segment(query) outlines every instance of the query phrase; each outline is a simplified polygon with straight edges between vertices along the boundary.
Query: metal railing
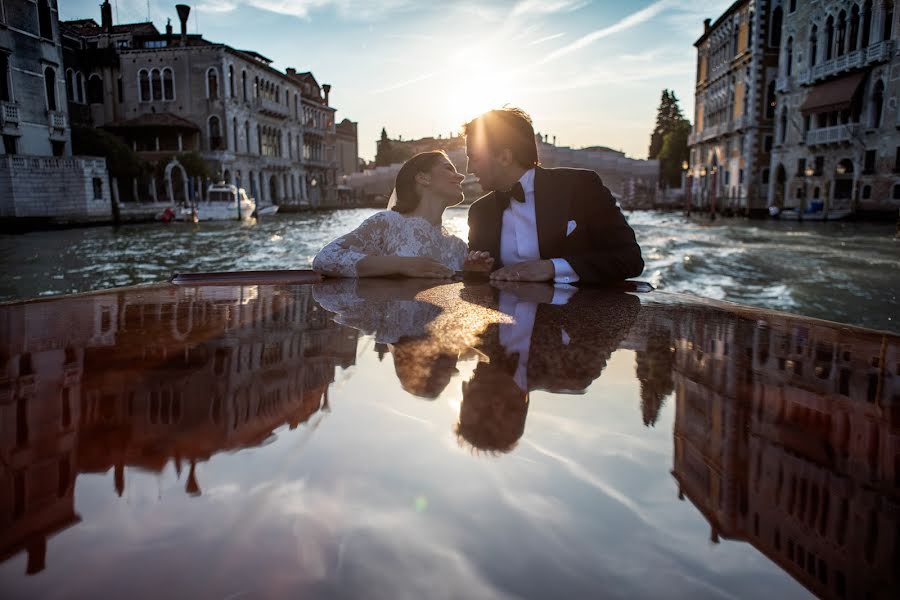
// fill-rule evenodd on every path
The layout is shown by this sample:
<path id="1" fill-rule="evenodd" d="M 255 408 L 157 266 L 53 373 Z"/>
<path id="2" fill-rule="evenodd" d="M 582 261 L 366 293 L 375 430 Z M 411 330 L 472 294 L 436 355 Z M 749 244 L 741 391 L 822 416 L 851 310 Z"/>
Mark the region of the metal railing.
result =
<path id="1" fill-rule="evenodd" d="M 0 119 L 4 123 L 12 123 L 19 124 L 19 111 L 17 105 L 9 102 L 1 102 L 0 106 L 3 110 L 0 110 Z"/>
<path id="2" fill-rule="evenodd" d="M 65 129 L 67 125 L 67 117 L 66 113 L 58 111 L 49 111 L 49 124 L 51 128 L 58 129 Z"/>
<path id="3" fill-rule="evenodd" d="M 807 131 L 806 140 L 807 145 L 815 145 L 834 144 L 848 142 L 855 136 L 859 128 L 859 124 L 844 124 L 840 125 Z"/>

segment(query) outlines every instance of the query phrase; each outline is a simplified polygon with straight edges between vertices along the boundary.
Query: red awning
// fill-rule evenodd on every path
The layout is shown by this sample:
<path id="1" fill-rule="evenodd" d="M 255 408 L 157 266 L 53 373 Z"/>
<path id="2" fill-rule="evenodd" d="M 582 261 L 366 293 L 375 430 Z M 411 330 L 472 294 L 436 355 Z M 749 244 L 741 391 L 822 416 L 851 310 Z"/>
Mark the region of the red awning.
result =
<path id="1" fill-rule="evenodd" d="M 861 72 L 848 75 L 838 79 L 817 85 L 811 89 L 800 108 L 801 112 L 807 113 L 812 112 L 827 112 L 849 108 L 864 79 L 865 73 Z"/>

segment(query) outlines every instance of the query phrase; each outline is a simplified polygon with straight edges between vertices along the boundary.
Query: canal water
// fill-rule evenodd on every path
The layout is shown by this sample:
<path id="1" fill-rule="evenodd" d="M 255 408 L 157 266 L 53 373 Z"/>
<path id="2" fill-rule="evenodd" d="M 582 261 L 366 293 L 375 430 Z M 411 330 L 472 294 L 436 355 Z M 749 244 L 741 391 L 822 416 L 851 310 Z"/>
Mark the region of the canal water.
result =
<path id="1" fill-rule="evenodd" d="M 688 219 L 677 213 L 634 212 L 626 215 L 635 230 L 647 265 L 641 278 L 661 289 L 779 310 L 861 326 L 900 332 L 898 293 L 900 286 L 900 241 L 894 239 L 893 224 L 851 223 L 793 223 L 723 219 L 711 222 L 703 218 Z M 117 227 L 100 227 L 0 236 L 0 262 L 5 276 L 0 281 L 0 302 L 169 280 L 177 272 L 308 268 L 315 253 L 328 241 L 354 227 L 375 210 L 356 209 L 336 211 L 278 215 L 253 223 L 148 224 Z M 448 209 L 444 219 L 450 231 L 466 239 L 466 208 Z"/>

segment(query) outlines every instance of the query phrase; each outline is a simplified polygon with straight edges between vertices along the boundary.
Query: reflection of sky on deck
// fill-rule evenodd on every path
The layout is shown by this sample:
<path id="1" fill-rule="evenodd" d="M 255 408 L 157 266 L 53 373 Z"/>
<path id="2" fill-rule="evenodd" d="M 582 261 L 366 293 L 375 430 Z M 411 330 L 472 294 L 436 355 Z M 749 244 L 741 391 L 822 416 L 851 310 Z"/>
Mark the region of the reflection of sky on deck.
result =
<path id="1" fill-rule="evenodd" d="M 196 444 L 213 455 L 196 461 L 196 482 L 202 494 L 188 495 L 188 469 L 183 461 L 180 475 L 164 449 L 189 446 L 193 424 L 152 430 L 133 420 L 137 438 L 126 459 L 150 464 L 155 447 L 166 464 L 158 474 L 126 466 L 123 495 L 117 498 L 114 473 L 78 472 L 74 506 L 82 521 L 49 537 L 45 570 L 26 578 L 24 551 L 0 564 L 0 584 L 7 597 L 273 597 L 298 596 L 393 598 L 452 597 L 806 597 L 809 593 L 783 558 L 769 559 L 770 547 L 751 538 L 749 516 L 740 517 L 734 497 L 718 499 L 722 522 L 741 541 L 710 542 L 712 524 L 704 514 L 716 500 L 700 491 L 690 463 L 672 454 L 678 443 L 700 449 L 711 473 L 718 467 L 724 480 L 750 482 L 751 456 L 762 445 L 788 464 L 794 456 L 768 416 L 764 383 L 782 391 L 788 415 L 834 396 L 792 392 L 823 381 L 806 368 L 807 379 L 786 379 L 776 388 L 776 357 L 761 359 L 763 349 L 778 348 L 778 335 L 801 332 L 793 343 L 812 346 L 833 339 L 838 331 L 827 324 L 745 309 L 692 304 L 664 295 L 601 295 L 580 306 L 576 294 L 561 311 L 539 313 L 565 326 L 573 345 L 592 338 L 592 351 L 602 353 L 604 340 L 618 347 L 583 394 L 531 391 L 524 432 L 508 453 L 477 451 L 456 435 L 463 383 L 472 380 L 489 351 L 479 337 L 492 324 L 511 321 L 495 309 L 485 286 L 458 283 L 417 291 L 395 282 L 390 288 L 429 302 L 427 331 L 444 333 L 434 343 L 456 351 L 472 345 L 485 351 L 465 353 L 436 399 L 421 399 L 403 390 L 394 362 L 396 346 L 380 355 L 374 337 L 394 325 L 381 319 L 383 310 L 402 301 L 386 298 L 377 286 L 333 286 L 330 300 L 350 308 L 339 318 L 367 330 L 356 342 L 356 358 L 343 358 L 327 391 L 327 407 L 312 410 L 294 430 L 282 425 L 263 444 L 244 443 L 240 428 L 221 439 L 230 444 L 217 450 Z M 326 300 L 328 285 L 312 289 L 244 288 L 175 288 L 163 286 L 118 294 L 121 307 L 194 299 L 197 315 L 239 305 L 261 323 L 217 330 L 214 320 L 195 322 L 190 347 L 234 348 L 234 339 L 271 343 L 289 328 L 346 339 L 350 328 L 333 326 L 315 303 L 304 304 L 306 314 L 292 310 L 313 297 Z M 897 338 L 843 328 L 844 360 L 869 361 L 869 354 L 882 348 L 892 366 Z M 668 393 L 651 427 L 644 424 L 642 390 L 661 363 L 669 366 L 659 377 L 675 377 L 675 393 Z M 134 372 L 146 387 L 163 372 L 203 383 L 208 363 Z M 131 324 L 135 313 L 120 312 L 116 347 L 120 356 L 147 342 Z M 112 301 L 109 293 L 31 306 L 40 310 Z M 229 371 L 233 386 L 281 377 L 279 363 L 240 379 Z M 340 356 L 342 345 L 319 341 L 304 360 Z M 861 406 L 865 375 L 853 374 L 847 406 Z M 97 454 L 96 423 L 81 427 L 78 444 Z M 730 391 L 719 389 L 723 372 L 744 377 L 750 360 L 753 374 Z M 596 330 L 582 315 L 622 315 L 622 321 Z M 749 490 L 751 510 L 767 511 L 769 500 L 760 489 Z M 879 405 L 892 395 L 898 374 L 886 370 Z M 743 445 L 730 428 L 754 431 L 756 450 Z M 763 512 L 766 525 L 791 526 L 788 515 Z M 83 385 L 98 390 L 97 375 L 85 366 Z M 714 423 L 722 419 L 708 437 L 696 433 L 708 417 Z M 670 358 L 653 363 L 653 343 L 662 338 L 662 353 Z M 888 555 L 878 554 L 872 572 L 881 578 Z M 186 403 L 207 401 L 196 385 Z M 366 307 L 379 331 L 368 331 L 363 314 Z M 831 556 L 833 570 L 857 563 Z M 560 386 L 584 379 L 576 368 Z M 686 486 L 683 502 L 673 468 Z M 852 492 L 855 502 L 877 492 Z M 268 431 L 250 421 L 248 432 Z M 811 548 L 813 534 L 797 540 Z M 688 398 L 679 382 L 694 386 Z M 293 323 L 274 316 L 297 314 Z M 436 356 L 427 346 L 419 346 L 426 357 Z M 20 307 L 6 306 L 10 319 Z M 461 296 L 484 303 L 477 308 Z"/>
<path id="2" fill-rule="evenodd" d="M 458 381 L 451 382 L 438 402 L 425 402 L 404 393 L 390 371 L 389 356 L 380 365 L 374 351 L 359 356 L 353 375 L 331 388 L 332 410 L 313 432 L 307 424 L 294 431 L 280 430 L 276 443 L 213 459 L 197 470 L 204 494 L 198 498 L 187 497 L 171 466 L 159 475 L 128 471 L 124 498 L 114 496 L 112 476 L 79 476 L 76 503 L 84 522 L 53 539 L 49 559 L 51 569 L 37 578 L 15 581 L 15 590 L 52 598 L 54 590 L 76 596 L 101 588 L 111 596 L 152 597 L 168 586 L 195 597 L 280 595 L 300 590 L 332 597 L 546 597 L 550 595 L 625 597 L 674 596 L 801 596 L 801 590 L 765 558 L 741 545 L 709 545 L 706 522 L 689 503 L 675 501 L 676 487 L 670 475 L 672 409 L 669 404 L 654 429 L 643 428 L 637 409 L 639 399 L 632 351 L 618 351 L 601 378 L 582 397 L 533 393 L 523 443 L 507 456 L 480 455 L 458 445 L 452 430 L 456 417 L 451 405 L 459 396 Z M 65 588 L 44 587 L 66 571 Z M 5 571 L 22 572 L 22 558 L 5 564 Z"/>

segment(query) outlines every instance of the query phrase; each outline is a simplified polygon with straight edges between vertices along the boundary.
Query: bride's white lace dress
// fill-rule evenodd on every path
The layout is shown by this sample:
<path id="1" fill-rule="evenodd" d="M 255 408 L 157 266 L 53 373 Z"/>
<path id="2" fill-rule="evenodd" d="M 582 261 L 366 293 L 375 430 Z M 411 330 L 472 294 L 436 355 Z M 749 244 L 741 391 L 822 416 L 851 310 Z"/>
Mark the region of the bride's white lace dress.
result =
<path id="1" fill-rule="evenodd" d="M 467 253 L 467 245 L 463 240 L 450 234 L 441 225 L 433 225 L 421 217 L 407 216 L 392 210 L 384 210 L 368 218 L 355 230 L 330 242 L 313 259 L 313 269 L 334 275 L 357 277 L 357 262 L 369 256 L 429 257 L 454 270 L 461 270 Z"/>

